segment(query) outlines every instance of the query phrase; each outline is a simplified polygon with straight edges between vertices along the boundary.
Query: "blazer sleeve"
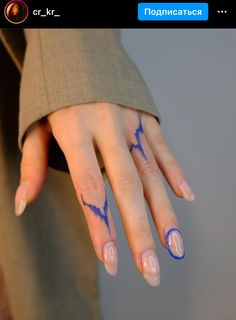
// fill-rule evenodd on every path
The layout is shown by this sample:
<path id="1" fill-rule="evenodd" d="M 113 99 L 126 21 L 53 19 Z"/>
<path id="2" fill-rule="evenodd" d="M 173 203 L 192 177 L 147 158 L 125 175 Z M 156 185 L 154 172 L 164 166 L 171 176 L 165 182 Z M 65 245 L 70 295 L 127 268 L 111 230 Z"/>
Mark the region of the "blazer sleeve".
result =
<path id="1" fill-rule="evenodd" d="M 20 91 L 20 104 L 18 144 L 21 151 L 27 129 L 36 121 L 59 109 L 78 104 L 90 102 L 98 102 L 105 101 L 129 107 L 152 114 L 160 124 L 160 116 L 149 91 L 140 73 L 121 44 L 119 30 L 107 29 L 25 29 L 26 47 L 22 72 Z M 50 165 L 60 170 L 68 171 L 62 154 L 54 139 L 50 147 Z M 98 163 L 103 166 L 101 158 Z"/>

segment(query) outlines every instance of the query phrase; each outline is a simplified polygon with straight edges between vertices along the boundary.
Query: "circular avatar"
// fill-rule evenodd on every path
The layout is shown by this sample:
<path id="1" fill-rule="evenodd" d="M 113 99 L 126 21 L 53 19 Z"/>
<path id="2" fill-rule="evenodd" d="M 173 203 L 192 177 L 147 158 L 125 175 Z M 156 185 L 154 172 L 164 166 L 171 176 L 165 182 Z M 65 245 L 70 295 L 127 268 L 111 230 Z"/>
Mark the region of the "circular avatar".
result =
<path id="1" fill-rule="evenodd" d="M 27 19 L 28 15 L 28 8 L 26 4 L 23 1 L 19 0 L 11 0 L 5 7 L 4 12 L 6 19 L 10 22 L 14 24 L 19 24 L 23 22 Z"/>

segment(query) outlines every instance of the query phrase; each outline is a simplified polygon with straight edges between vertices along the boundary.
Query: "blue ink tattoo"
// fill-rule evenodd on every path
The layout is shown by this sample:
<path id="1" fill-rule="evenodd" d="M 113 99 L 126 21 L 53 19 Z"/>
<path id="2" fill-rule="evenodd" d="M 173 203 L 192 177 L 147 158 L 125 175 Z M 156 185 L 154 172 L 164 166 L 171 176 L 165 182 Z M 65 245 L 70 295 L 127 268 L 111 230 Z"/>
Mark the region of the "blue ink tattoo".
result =
<path id="1" fill-rule="evenodd" d="M 147 160 L 147 158 L 144 152 L 144 151 L 143 147 L 141 143 L 140 134 L 144 132 L 141 120 L 140 113 L 138 112 L 139 121 L 139 125 L 137 129 L 136 128 L 135 136 L 138 143 L 136 144 L 132 144 L 130 148 L 130 152 L 132 152 L 133 148 L 136 149 L 138 149 L 141 153 L 143 157 Z"/>
<path id="2" fill-rule="evenodd" d="M 96 216 L 100 217 L 101 220 L 105 220 L 104 221 L 109 231 L 110 236 L 111 235 L 109 223 L 108 216 L 108 206 L 107 193 L 106 196 L 105 203 L 103 207 L 104 215 L 101 211 L 100 208 L 99 208 L 96 206 L 85 202 L 81 193 L 81 198 L 84 205 L 88 206 Z"/>

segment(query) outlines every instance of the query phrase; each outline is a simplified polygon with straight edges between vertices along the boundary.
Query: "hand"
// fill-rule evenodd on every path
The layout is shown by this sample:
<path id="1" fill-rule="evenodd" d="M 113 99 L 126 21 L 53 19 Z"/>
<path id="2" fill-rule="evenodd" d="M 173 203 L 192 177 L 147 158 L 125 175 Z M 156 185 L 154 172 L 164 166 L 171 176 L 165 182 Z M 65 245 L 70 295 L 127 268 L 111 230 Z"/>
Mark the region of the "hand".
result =
<path id="1" fill-rule="evenodd" d="M 184 248 L 178 221 L 163 183 L 162 173 L 175 194 L 188 200 L 194 200 L 194 195 L 186 181 L 184 174 L 178 163 L 174 158 L 164 140 L 158 123 L 154 117 L 150 114 L 126 107 L 107 103 L 90 103 L 82 105 L 71 106 L 52 113 L 46 117 L 46 121 L 40 121 L 31 126 L 27 132 L 23 147 L 20 185 L 17 190 L 15 200 L 16 214 L 21 215 L 26 205 L 32 203 L 39 193 L 45 179 L 48 165 L 48 157 L 49 141 L 53 134 L 66 158 L 73 183 L 79 202 L 85 215 L 93 245 L 98 258 L 103 262 L 107 272 L 114 276 L 117 272 L 118 259 L 116 242 L 117 238 L 111 213 L 109 209 L 104 182 L 97 160 L 95 151 L 99 150 L 103 160 L 107 175 L 119 209 L 127 239 L 137 268 L 151 286 L 157 286 L 160 281 L 160 268 L 156 253 L 156 247 L 149 223 L 145 206 L 145 198 L 149 207 L 162 245 L 167 248 L 172 256 L 177 259 L 182 259 L 184 255 Z"/>

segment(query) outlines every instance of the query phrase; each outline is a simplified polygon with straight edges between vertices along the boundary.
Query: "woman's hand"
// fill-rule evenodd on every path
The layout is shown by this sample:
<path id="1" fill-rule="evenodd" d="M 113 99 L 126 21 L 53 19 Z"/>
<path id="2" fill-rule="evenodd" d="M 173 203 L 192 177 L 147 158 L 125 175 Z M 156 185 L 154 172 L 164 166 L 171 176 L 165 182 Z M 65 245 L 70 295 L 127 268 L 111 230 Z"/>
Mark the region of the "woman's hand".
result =
<path id="1" fill-rule="evenodd" d="M 145 198 L 149 207 L 161 242 L 175 259 L 180 259 L 184 258 L 184 249 L 177 219 L 163 183 L 162 174 L 164 175 L 175 194 L 188 200 L 194 200 L 194 195 L 186 181 L 184 174 L 178 163 L 174 158 L 164 140 L 158 123 L 153 115 L 126 107 L 107 103 L 90 103 L 65 108 L 47 115 L 47 121 L 40 121 L 33 125 L 27 132 L 23 147 L 23 155 L 21 165 L 21 176 L 20 185 L 17 190 L 15 200 L 16 214 L 21 215 L 26 205 L 31 203 L 35 200 L 41 189 L 46 176 L 48 164 L 48 152 L 51 135 L 55 137 L 66 158 L 73 183 L 78 199 L 86 218 L 91 238 L 98 258 L 103 262 L 108 274 L 116 275 L 118 260 L 116 243 L 117 238 L 112 216 L 108 206 L 104 181 L 97 160 L 95 151 L 100 151 L 111 187 L 118 205 L 129 246 L 132 252 L 138 271 L 142 273 L 147 282 L 152 286 L 157 286 L 160 281 L 160 268 L 156 253 L 156 247 L 152 234 L 145 207 Z"/>

